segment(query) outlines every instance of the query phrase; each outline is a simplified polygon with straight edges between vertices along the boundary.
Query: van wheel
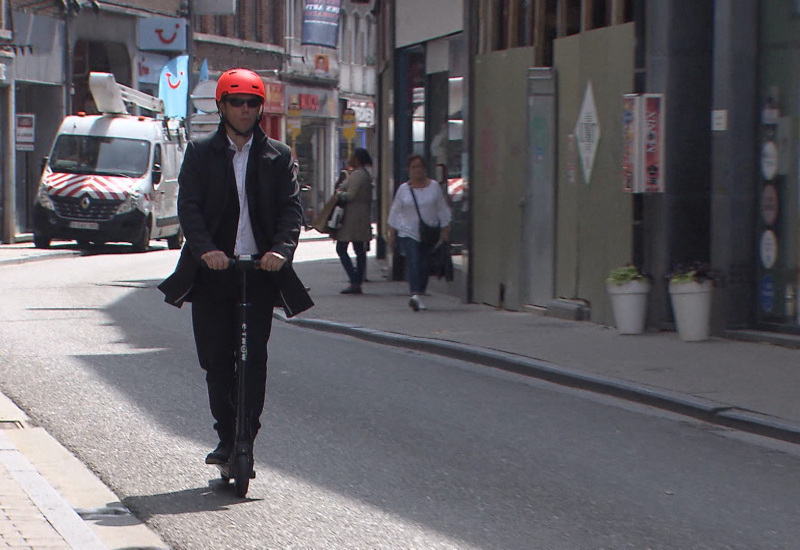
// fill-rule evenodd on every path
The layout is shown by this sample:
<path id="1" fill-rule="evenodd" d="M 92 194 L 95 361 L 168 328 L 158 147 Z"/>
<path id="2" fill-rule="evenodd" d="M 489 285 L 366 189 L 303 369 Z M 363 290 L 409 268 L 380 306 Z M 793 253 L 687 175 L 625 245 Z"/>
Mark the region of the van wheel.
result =
<path id="1" fill-rule="evenodd" d="M 150 239 L 151 233 L 151 229 L 150 225 L 149 220 L 144 224 L 141 237 L 139 240 L 132 243 L 133 252 L 137 253 L 141 253 L 146 252 L 149 248 Z"/>
<path id="2" fill-rule="evenodd" d="M 183 244 L 184 240 L 184 235 L 182 229 L 179 228 L 178 233 L 175 235 L 167 238 L 167 245 L 170 250 L 176 250 L 181 248 Z"/>
<path id="3" fill-rule="evenodd" d="M 51 242 L 51 237 L 47 236 L 34 232 L 33 240 L 35 248 L 45 249 L 50 248 Z"/>

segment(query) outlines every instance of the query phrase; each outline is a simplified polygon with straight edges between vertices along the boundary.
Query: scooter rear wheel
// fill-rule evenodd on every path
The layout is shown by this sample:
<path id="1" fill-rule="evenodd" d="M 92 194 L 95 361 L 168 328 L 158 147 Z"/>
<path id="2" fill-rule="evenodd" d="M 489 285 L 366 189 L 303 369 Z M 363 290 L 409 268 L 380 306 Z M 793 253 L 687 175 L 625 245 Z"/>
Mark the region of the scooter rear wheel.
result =
<path id="1" fill-rule="evenodd" d="M 244 453 L 237 455 L 234 464 L 235 473 L 234 480 L 236 497 L 244 498 L 248 492 L 251 475 L 252 466 L 250 463 L 249 457 Z"/>

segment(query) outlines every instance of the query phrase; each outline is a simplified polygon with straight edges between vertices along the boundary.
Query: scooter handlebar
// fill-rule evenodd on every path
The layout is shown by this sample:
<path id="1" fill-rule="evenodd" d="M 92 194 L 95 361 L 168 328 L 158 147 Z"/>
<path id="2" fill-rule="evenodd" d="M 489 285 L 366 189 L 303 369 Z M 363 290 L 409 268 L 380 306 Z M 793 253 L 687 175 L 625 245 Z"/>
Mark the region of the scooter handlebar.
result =
<path id="1" fill-rule="evenodd" d="M 250 257 L 228 258 L 228 269 L 233 268 L 237 270 L 243 271 L 260 269 L 260 265 L 261 257 L 257 256 L 252 256 Z"/>

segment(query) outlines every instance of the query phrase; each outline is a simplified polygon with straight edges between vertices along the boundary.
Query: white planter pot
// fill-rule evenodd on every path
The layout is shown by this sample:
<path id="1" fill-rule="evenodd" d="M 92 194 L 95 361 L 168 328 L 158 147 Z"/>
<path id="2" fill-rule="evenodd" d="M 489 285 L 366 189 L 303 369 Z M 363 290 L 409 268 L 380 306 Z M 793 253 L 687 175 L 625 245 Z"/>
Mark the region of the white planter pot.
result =
<path id="1" fill-rule="evenodd" d="M 701 283 L 694 282 L 674 284 L 669 283 L 669 290 L 676 324 L 679 335 L 682 340 L 690 342 L 708 340 L 710 333 L 710 320 L 713 285 L 712 281 L 708 280 Z"/>
<path id="2" fill-rule="evenodd" d="M 644 332 L 646 317 L 647 300 L 651 285 L 649 281 L 633 281 L 622 284 L 607 283 L 606 287 L 610 298 L 616 326 L 620 334 L 640 334 Z"/>

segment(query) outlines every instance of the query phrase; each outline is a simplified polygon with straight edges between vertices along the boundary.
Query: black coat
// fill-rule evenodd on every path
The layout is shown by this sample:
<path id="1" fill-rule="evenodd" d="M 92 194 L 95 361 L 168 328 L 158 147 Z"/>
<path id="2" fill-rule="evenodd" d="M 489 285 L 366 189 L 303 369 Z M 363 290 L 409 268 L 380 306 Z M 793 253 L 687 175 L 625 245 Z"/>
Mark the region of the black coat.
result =
<path id="1" fill-rule="evenodd" d="M 201 256 L 209 251 L 223 250 L 232 255 L 231 242 L 222 243 L 220 237 L 224 229 L 223 225 L 232 223 L 225 216 L 233 211 L 239 216 L 235 177 L 232 162 L 234 152 L 230 147 L 224 127 L 221 123 L 216 132 L 191 141 L 188 145 L 179 177 L 178 215 L 186 240 L 174 273 L 158 285 L 168 303 L 180 308 L 184 301 L 191 301 L 191 295 Z M 267 137 L 260 128 L 256 128 L 248 159 L 245 187 L 253 232 L 260 255 L 272 250 L 288 259 L 283 268 L 274 274 L 279 292 L 280 303 L 289 318 L 312 307 L 313 303 L 304 286 L 290 265 L 299 239 L 302 215 L 295 165 L 289 146 Z"/>

